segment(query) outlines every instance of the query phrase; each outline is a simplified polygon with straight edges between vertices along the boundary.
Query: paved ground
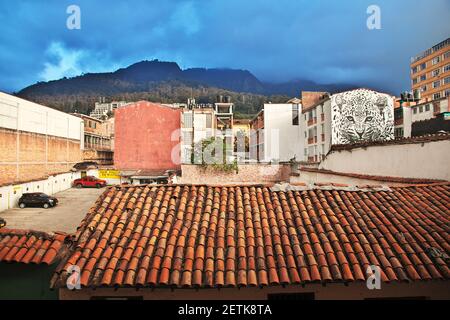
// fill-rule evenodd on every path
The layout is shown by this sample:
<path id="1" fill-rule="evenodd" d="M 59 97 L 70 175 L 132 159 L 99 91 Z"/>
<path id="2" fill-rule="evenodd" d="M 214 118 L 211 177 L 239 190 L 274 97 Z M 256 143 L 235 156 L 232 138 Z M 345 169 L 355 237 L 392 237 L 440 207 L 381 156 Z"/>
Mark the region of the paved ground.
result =
<path id="1" fill-rule="evenodd" d="M 0 212 L 0 217 L 6 220 L 7 223 L 6 228 L 30 229 L 49 232 L 56 231 L 62 231 L 70 233 L 75 232 L 77 227 L 97 198 L 106 189 L 86 188 L 78 189 L 73 188 L 54 194 L 58 199 L 59 202 L 57 206 L 49 209 L 39 208 L 23 208 L 25 209 L 15 208 Z"/>

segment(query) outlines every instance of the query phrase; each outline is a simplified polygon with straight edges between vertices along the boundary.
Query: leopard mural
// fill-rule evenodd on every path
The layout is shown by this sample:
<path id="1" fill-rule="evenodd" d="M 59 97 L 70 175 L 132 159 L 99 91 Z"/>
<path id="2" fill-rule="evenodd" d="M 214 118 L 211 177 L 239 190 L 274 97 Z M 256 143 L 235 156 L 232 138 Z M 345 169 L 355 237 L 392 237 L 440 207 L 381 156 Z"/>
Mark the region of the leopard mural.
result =
<path id="1" fill-rule="evenodd" d="M 390 140 L 394 139 L 394 120 L 393 99 L 388 95 L 365 89 L 358 89 L 333 95 L 331 98 L 331 114 L 333 123 L 332 130 L 332 144 L 347 144 L 365 141 Z"/>

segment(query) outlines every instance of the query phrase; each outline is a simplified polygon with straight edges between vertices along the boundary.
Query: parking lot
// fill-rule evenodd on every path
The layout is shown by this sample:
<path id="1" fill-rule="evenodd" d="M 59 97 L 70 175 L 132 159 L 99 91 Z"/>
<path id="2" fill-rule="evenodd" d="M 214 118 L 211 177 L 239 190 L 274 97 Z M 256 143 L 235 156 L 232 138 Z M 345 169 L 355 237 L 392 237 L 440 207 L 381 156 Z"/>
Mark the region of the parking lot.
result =
<path id="1" fill-rule="evenodd" d="M 15 208 L 0 212 L 0 217 L 7 221 L 6 228 L 30 229 L 50 232 L 57 231 L 61 231 L 70 233 L 75 232 L 77 227 L 97 198 L 106 189 L 86 188 L 79 189 L 71 188 L 64 191 L 52 195 L 57 198 L 59 202 L 57 206 L 49 209 L 39 208 Z"/>

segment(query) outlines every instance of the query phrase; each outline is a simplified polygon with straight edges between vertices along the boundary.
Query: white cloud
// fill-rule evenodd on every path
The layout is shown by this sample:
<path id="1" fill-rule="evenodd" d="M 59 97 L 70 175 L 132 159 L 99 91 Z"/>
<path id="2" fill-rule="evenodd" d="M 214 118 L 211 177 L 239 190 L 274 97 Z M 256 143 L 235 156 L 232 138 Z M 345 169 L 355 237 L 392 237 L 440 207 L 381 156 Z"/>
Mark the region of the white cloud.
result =
<path id="1" fill-rule="evenodd" d="M 46 54 L 51 62 L 48 61 L 44 63 L 44 70 L 38 75 L 42 80 L 47 81 L 60 79 L 64 77 L 74 77 L 86 72 L 108 72 L 116 70 L 121 65 L 118 63 L 111 63 L 111 60 L 108 55 L 103 52 L 93 52 L 83 49 L 76 49 L 76 50 L 67 48 L 63 42 L 52 42 L 46 50 Z"/>
<path id="2" fill-rule="evenodd" d="M 57 42 L 52 42 L 48 48 L 46 54 L 56 60 L 56 63 L 46 62 L 44 64 L 44 69 L 39 76 L 46 81 L 58 79 L 65 77 L 70 77 L 81 74 L 80 60 L 86 57 L 86 52 L 83 50 L 71 50 L 66 48 L 63 43 Z"/>

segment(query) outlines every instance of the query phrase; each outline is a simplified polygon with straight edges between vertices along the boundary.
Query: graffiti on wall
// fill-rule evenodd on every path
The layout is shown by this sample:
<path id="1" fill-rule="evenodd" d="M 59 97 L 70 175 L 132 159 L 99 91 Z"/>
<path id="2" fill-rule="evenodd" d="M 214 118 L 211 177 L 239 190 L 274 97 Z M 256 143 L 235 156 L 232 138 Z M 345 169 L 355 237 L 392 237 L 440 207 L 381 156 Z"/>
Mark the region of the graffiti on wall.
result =
<path id="1" fill-rule="evenodd" d="M 331 98 L 331 114 L 333 123 L 332 128 L 332 144 L 346 144 L 365 141 L 371 141 L 390 140 L 394 139 L 394 120 L 393 99 L 388 95 L 365 89 L 358 89 L 333 95 Z"/>

